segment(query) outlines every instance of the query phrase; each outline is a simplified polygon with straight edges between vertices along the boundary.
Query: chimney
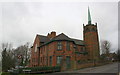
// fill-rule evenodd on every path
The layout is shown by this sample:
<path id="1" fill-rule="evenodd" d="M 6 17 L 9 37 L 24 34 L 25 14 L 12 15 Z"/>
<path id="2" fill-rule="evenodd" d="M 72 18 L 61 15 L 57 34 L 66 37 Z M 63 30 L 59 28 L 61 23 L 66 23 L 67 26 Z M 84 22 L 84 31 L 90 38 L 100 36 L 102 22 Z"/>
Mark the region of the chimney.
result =
<path id="1" fill-rule="evenodd" d="M 53 31 L 49 34 L 49 32 L 47 36 L 51 39 L 55 37 L 56 37 L 56 33 L 57 32 Z"/>
<path id="2" fill-rule="evenodd" d="M 50 38 L 51 38 L 50 34 L 48 33 L 47 37 Z"/>
<path id="3" fill-rule="evenodd" d="M 56 37 L 56 33 L 57 32 L 53 31 L 51 33 L 51 38 L 52 38 Z"/>

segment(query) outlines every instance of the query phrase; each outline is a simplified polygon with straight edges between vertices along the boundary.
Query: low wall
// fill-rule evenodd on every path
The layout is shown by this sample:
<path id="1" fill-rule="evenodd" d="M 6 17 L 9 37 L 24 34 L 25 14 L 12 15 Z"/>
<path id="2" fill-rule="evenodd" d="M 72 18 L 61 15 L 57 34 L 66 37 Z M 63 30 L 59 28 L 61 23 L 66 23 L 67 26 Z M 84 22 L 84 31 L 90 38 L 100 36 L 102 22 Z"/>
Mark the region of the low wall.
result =
<path id="1" fill-rule="evenodd" d="M 79 63 L 75 61 L 71 61 L 71 68 L 67 69 L 66 67 L 66 63 L 64 62 L 63 64 L 62 62 L 61 71 L 73 70 L 85 68 L 91 67 L 95 66 L 93 67 L 98 66 L 104 65 L 109 63 L 111 62 L 85 62 Z"/>
<path id="2" fill-rule="evenodd" d="M 91 63 L 77 63 L 76 69 L 78 69 L 90 67 L 94 66 L 94 63 L 90 62 Z"/>
<path id="3" fill-rule="evenodd" d="M 94 66 L 94 63 L 92 62 L 80 63 L 75 62 L 77 61 L 71 61 L 71 68 L 67 69 L 66 67 L 66 63 L 63 63 L 61 66 L 61 71 L 65 71 L 70 70 L 68 71 L 73 70 L 84 68 L 90 67 Z"/>
<path id="4" fill-rule="evenodd" d="M 84 68 L 91 67 L 95 66 L 93 67 L 98 66 L 99 66 L 107 64 L 110 64 L 112 62 L 90 62 L 86 63 L 77 63 L 77 67 L 75 68 L 79 69 Z"/>

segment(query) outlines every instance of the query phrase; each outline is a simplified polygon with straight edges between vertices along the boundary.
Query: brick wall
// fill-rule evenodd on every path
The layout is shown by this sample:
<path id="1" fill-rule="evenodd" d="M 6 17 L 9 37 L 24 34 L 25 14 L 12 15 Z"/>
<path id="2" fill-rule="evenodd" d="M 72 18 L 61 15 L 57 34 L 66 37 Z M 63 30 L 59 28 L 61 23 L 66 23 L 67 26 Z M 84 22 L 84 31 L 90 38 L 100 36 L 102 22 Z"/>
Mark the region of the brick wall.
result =
<path id="1" fill-rule="evenodd" d="M 39 41 L 40 42 L 38 35 L 37 35 L 34 41 L 33 47 L 31 49 L 31 56 L 30 65 L 31 67 L 38 66 L 38 50 L 35 52 L 36 43 L 38 47 L 40 45 Z"/>
<path id="2" fill-rule="evenodd" d="M 83 63 L 81 64 L 77 63 L 77 69 L 80 69 L 90 67 L 94 66 L 95 65 L 91 62 L 89 63 Z"/>
<path id="3" fill-rule="evenodd" d="M 86 50 L 88 51 L 88 55 L 89 59 L 95 59 L 95 60 L 99 59 L 100 54 L 99 49 L 99 41 L 97 29 L 97 25 L 88 25 L 84 26 L 84 39 L 86 46 Z"/>

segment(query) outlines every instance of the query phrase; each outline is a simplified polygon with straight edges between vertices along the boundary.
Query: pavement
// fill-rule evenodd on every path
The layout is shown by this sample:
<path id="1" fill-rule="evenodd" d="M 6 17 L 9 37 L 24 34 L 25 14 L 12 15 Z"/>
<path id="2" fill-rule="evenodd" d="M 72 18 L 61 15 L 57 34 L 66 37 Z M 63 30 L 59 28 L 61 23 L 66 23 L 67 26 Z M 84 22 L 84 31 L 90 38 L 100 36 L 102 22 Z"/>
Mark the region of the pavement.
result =
<path id="1" fill-rule="evenodd" d="M 120 71 L 119 66 L 120 68 L 120 63 L 115 62 L 115 63 L 105 65 L 96 67 L 87 68 L 73 71 L 66 71 L 60 73 L 119 73 Z"/>

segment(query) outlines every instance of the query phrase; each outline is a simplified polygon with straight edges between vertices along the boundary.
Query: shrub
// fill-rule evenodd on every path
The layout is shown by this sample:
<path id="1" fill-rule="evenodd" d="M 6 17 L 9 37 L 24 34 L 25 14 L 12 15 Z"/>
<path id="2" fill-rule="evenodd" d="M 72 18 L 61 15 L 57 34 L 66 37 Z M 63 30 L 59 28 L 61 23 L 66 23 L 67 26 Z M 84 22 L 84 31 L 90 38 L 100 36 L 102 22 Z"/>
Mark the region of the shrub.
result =
<path id="1" fill-rule="evenodd" d="M 10 73 L 6 72 L 2 72 L 2 74 L 0 75 L 10 75 Z"/>
<path id="2" fill-rule="evenodd" d="M 49 66 L 45 66 L 43 67 L 32 67 L 26 68 L 22 68 L 22 73 L 24 69 L 25 70 L 31 70 L 31 72 L 38 72 L 42 71 L 40 72 L 45 71 L 43 72 L 47 71 L 45 72 L 49 71 L 53 72 L 62 70 L 61 69 L 61 67 L 59 66 L 53 66 L 55 67 Z"/>

